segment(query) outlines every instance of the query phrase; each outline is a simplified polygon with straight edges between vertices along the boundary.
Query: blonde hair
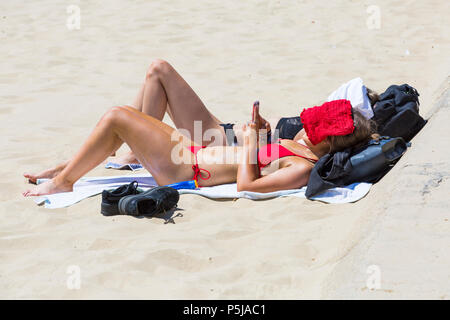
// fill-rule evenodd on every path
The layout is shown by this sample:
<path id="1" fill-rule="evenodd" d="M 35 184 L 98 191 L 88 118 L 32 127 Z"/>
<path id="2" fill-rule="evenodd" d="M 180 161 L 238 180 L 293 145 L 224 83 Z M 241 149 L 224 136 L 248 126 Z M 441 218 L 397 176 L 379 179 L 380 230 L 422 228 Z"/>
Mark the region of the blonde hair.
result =
<path id="1" fill-rule="evenodd" d="M 355 128 L 353 133 L 347 135 L 341 136 L 332 136 L 326 137 L 330 145 L 330 152 L 335 152 L 340 151 L 347 148 L 361 145 L 368 142 L 371 139 L 377 139 L 380 137 L 376 132 L 376 125 L 375 121 L 366 118 L 357 110 L 353 109 L 353 120 Z"/>

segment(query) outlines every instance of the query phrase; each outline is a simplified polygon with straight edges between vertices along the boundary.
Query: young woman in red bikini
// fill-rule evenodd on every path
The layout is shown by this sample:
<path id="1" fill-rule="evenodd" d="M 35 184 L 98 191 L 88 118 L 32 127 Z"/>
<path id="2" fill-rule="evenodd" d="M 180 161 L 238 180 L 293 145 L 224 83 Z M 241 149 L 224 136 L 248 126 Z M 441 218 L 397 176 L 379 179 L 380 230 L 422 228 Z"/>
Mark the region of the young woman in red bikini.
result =
<path id="1" fill-rule="evenodd" d="M 306 185 L 314 162 L 331 150 L 346 147 L 370 138 L 372 131 L 370 122 L 357 112 L 353 114 L 354 131 L 348 134 L 334 137 L 329 137 L 315 144 L 311 142 L 305 130 L 301 130 L 296 137 L 301 143 L 291 140 L 281 140 L 275 144 L 264 147 L 257 151 L 259 129 L 269 127 L 266 121 L 258 116 L 259 126 L 254 123 L 242 127 L 243 147 L 227 146 L 226 137 L 220 121 L 209 112 L 195 93 L 183 79 L 168 63 L 158 60 L 152 64 L 134 106 L 113 107 L 103 116 L 87 140 L 71 160 L 38 175 L 24 174 L 33 184 L 39 177 L 52 179 L 24 192 L 23 196 L 33 196 L 70 191 L 76 181 L 111 155 L 124 143 L 128 144 L 134 157 L 151 173 L 160 186 L 196 178 L 201 186 L 211 186 L 226 183 L 237 182 L 239 190 L 266 192 L 300 187 Z M 214 129 L 224 138 L 205 141 L 203 134 L 199 138 L 194 135 L 194 121 L 201 121 L 203 130 Z M 177 128 L 187 130 L 194 139 L 188 139 L 182 135 L 178 135 L 178 139 L 173 139 L 178 131 L 161 121 L 166 111 L 170 115 Z M 174 150 L 189 150 L 188 154 L 182 151 L 177 153 L 189 161 L 173 161 Z M 181 116 L 186 109 L 186 117 Z"/>
<path id="2" fill-rule="evenodd" d="M 163 60 L 154 60 L 147 71 L 145 79 L 132 106 L 135 109 L 156 119 L 162 121 L 166 113 L 170 116 L 177 129 L 188 133 L 195 143 L 199 145 L 220 146 L 243 145 L 243 126 L 238 124 L 223 123 L 208 110 L 198 96 L 189 85 L 169 63 Z M 300 117 L 276 117 L 266 120 L 258 114 L 256 121 L 258 128 L 271 132 L 274 139 L 274 134 L 283 139 L 300 140 L 304 134 Z M 55 167 L 36 174 L 24 173 L 25 177 L 33 183 L 40 178 L 52 178 L 64 169 L 68 162 L 68 160 Z M 117 164 L 139 163 L 134 154 L 131 150 L 126 154 L 113 160 Z M 368 97 L 373 108 L 378 98 L 377 93 L 367 88 Z M 211 128 L 218 133 L 215 139 L 204 140 L 205 134 Z M 198 134 L 194 133 L 195 121 L 200 121 L 202 125 Z"/>

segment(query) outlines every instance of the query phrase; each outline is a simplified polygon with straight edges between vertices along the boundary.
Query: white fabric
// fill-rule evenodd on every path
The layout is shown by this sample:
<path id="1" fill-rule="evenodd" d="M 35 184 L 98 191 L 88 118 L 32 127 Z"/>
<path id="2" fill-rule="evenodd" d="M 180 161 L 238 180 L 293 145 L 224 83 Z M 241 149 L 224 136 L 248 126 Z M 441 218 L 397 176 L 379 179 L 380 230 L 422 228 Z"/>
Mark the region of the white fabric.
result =
<path id="1" fill-rule="evenodd" d="M 149 174 L 145 175 L 133 175 L 121 176 L 99 177 L 89 177 L 83 178 L 76 182 L 72 192 L 68 192 L 42 196 L 34 199 L 37 204 L 43 204 L 47 208 L 55 209 L 69 206 L 89 197 L 99 194 L 105 189 L 113 189 L 133 181 L 138 181 L 139 187 L 145 190 L 157 185 L 155 181 Z M 185 189 L 179 190 L 179 194 L 195 194 L 214 199 L 232 199 L 236 198 L 259 199 L 265 199 L 283 196 L 292 196 L 300 198 L 305 198 L 306 187 L 298 189 L 280 191 L 268 193 L 262 193 L 243 191 L 238 193 L 236 183 L 209 187 L 205 187 L 193 190 Z M 313 199 L 329 203 L 345 203 L 358 201 L 362 198 L 370 191 L 371 183 L 355 183 L 348 186 L 340 188 L 333 188 L 313 198 Z M 41 183 L 47 179 L 39 179 L 37 183 Z"/>
<path id="2" fill-rule="evenodd" d="M 308 145 L 306 143 L 303 139 L 300 139 L 295 141 L 309 149 Z"/>
<path id="3" fill-rule="evenodd" d="M 347 82 L 343 84 L 328 97 L 327 101 L 330 101 L 342 99 L 346 99 L 350 101 L 353 108 L 361 112 L 364 117 L 368 119 L 373 118 L 374 114 L 370 104 L 370 101 L 367 95 L 367 90 L 363 83 L 362 79 L 358 77 Z"/>
<path id="4" fill-rule="evenodd" d="M 120 164 L 112 162 L 108 162 L 105 166 L 105 168 L 109 169 L 124 170 L 138 171 L 143 169 L 143 166 L 140 164 L 133 163 L 127 164 Z"/>

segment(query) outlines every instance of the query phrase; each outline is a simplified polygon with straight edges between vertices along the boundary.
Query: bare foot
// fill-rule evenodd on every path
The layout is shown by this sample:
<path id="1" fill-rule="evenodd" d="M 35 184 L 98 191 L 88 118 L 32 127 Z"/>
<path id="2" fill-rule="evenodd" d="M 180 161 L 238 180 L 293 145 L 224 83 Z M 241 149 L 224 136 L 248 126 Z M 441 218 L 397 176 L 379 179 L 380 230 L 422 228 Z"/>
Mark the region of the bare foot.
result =
<path id="1" fill-rule="evenodd" d="M 125 164 L 139 164 L 139 162 L 136 158 L 133 152 L 128 152 L 128 153 L 122 156 L 116 158 L 111 161 L 122 165 Z"/>
<path id="2" fill-rule="evenodd" d="M 29 179 L 29 183 L 37 184 L 37 179 L 39 179 L 46 178 L 51 179 L 58 175 L 68 164 L 71 161 L 66 161 L 61 163 L 53 168 L 45 170 L 38 174 L 24 173 L 24 177 Z"/>
<path id="3" fill-rule="evenodd" d="M 73 190 L 73 185 L 71 184 L 65 184 L 57 183 L 54 178 L 38 185 L 22 193 L 24 197 L 34 196 L 38 196 L 51 194 L 63 192 L 69 192 Z"/>
<path id="4" fill-rule="evenodd" d="M 31 183 L 35 184 L 37 183 L 37 179 L 47 178 L 50 179 L 54 177 L 59 174 L 62 170 L 62 168 L 55 167 L 55 168 L 50 169 L 40 172 L 42 173 L 36 174 L 25 173 L 22 175 L 26 178 L 28 178 L 30 184 Z"/>

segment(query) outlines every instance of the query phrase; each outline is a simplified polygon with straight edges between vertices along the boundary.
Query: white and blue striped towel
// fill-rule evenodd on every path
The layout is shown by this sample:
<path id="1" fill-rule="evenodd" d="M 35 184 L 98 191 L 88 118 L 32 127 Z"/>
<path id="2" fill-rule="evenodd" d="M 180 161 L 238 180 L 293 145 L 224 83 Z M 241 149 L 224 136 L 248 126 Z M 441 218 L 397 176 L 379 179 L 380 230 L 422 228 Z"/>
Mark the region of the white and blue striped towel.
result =
<path id="1" fill-rule="evenodd" d="M 85 177 L 76 182 L 72 192 L 59 193 L 35 198 L 36 204 L 43 204 L 47 208 L 60 208 L 72 205 L 86 198 L 99 194 L 106 189 L 112 189 L 136 180 L 140 188 L 145 190 L 153 187 L 157 185 L 155 181 L 151 175 L 147 174 L 145 175 L 132 175 L 120 176 L 98 177 Z M 256 200 L 273 198 L 277 197 L 292 196 L 300 198 L 305 198 L 306 187 L 298 189 L 286 190 L 267 193 L 261 193 L 245 191 L 238 192 L 236 183 L 232 183 L 211 187 L 203 187 L 199 189 L 183 189 L 179 190 L 179 194 L 195 194 L 214 199 L 229 199 L 244 198 Z M 368 183 L 354 183 L 345 187 L 341 187 L 330 189 L 311 199 L 329 203 L 346 203 L 358 201 L 368 193 L 372 184 Z M 41 183 L 47 179 L 39 179 L 37 183 Z"/>
<path id="2" fill-rule="evenodd" d="M 110 169 L 122 170 L 126 170 L 137 171 L 143 169 L 143 167 L 140 163 L 136 164 L 132 163 L 128 164 L 120 164 L 112 162 L 108 162 L 105 166 L 105 168 Z"/>

